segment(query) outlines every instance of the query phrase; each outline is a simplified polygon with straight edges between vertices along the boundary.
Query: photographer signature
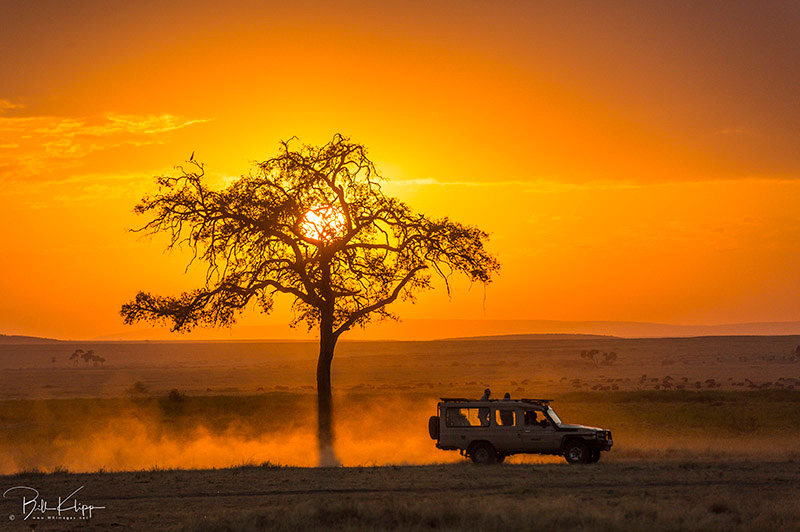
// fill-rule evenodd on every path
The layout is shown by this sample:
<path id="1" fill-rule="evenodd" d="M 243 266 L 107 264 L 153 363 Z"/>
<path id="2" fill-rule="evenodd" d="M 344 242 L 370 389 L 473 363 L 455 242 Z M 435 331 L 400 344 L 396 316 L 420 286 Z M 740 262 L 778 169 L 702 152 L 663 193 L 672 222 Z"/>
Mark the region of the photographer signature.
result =
<path id="1" fill-rule="evenodd" d="M 58 497 L 58 503 L 52 505 L 45 499 L 40 497 L 39 491 L 34 488 L 26 486 L 16 486 L 8 489 L 3 493 L 3 498 L 7 498 L 10 493 L 17 491 L 22 493 L 22 512 L 25 521 L 30 518 L 37 519 L 60 519 L 69 518 L 88 519 L 92 517 L 94 510 L 103 509 L 106 507 L 80 503 L 74 497 L 84 486 L 79 487 L 66 497 Z M 56 513 L 58 517 L 52 516 L 47 513 Z M 15 516 L 11 515 L 9 519 L 14 520 Z"/>

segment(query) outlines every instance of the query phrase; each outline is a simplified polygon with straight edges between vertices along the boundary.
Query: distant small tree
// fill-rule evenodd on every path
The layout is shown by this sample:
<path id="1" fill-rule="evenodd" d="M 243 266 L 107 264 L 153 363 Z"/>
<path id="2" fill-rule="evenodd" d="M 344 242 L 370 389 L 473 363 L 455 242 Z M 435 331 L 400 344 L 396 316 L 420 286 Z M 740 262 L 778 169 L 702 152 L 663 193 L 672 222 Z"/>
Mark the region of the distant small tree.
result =
<path id="1" fill-rule="evenodd" d="M 592 362 L 595 366 L 599 366 L 599 360 L 597 357 L 600 352 L 596 349 L 592 349 L 590 350 L 582 350 L 580 356 L 588 361 Z"/>
<path id="2" fill-rule="evenodd" d="M 602 364 L 607 365 L 613 365 L 613 364 L 617 359 L 617 353 L 612 351 L 613 352 L 605 352 L 603 353 L 603 357 Z"/>
<path id="3" fill-rule="evenodd" d="M 134 211 L 151 217 L 141 230 L 148 234 L 167 233 L 171 248 L 185 243 L 207 266 L 205 286 L 172 298 L 141 292 L 120 310 L 126 324 L 142 320 L 169 323 L 173 331 L 188 331 L 197 326 L 231 326 L 245 307 L 253 302 L 266 313 L 271 312 L 276 292 L 292 297 L 293 325 L 301 323 L 319 331 L 319 353 L 317 365 L 318 431 L 321 464 L 338 464 L 333 448 L 331 366 L 337 341 L 345 331 L 377 320 L 396 318 L 386 307 L 398 299 L 414 301 L 414 293 L 431 287 L 431 271 L 442 278 L 449 293 L 449 276 L 459 272 L 474 282 L 488 283 L 500 266 L 484 246 L 489 236 L 479 229 L 443 218 L 437 220 L 415 212 L 400 200 L 383 194 L 380 177 L 364 146 L 338 135 L 322 147 L 290 145 L 291 141 L 282 142 L 277 156 L 256 165 L 250 174 L 241 177 L 222 190 L 211 189 L 204 180 L 204 167 L 190 158 L 191 170 L 181 169 L 178 177 L 158 177 L 159 193 L 144 198 Z"/>
<path id="4" fill-rule="evenodd" d="M 94 358 L 94 354 L 93 350 L 89 350 L 85 352 L 84 351 L 82 355 L 81 353 L 81 358 L 83 359 L 87 366 L 90 361 Z"/>
<path id="5" fill-rule="evenodd" d="M 93 366 L 98 367 L 102 366 L 106 360 L 103 356 L 95 355 L 93 350 L 85 351 L 81 349 L 77 349 L 70 355 L 69 360 L 74 362 L 75 366 L 79 365 L 79 360 L 82 359 L 87 367 L 91 361 Z M 55 363 L 55 358 L 53 358 L 53 363 Z"/>
<path id="6" fill-rule="evenodd" d="M 612 365 L 617 359 L 617 352 L 602 352 L 596 349 L 592 349 L 590 350 L 581 350 L 580 357 L 591 362 L 596 366 L 605 365 Z"/>
<path id="7" fill-rule="evenodd" d="M 81 349 L 77 349 L 70 355 L 69 360 L 74 362 L 74 364 L 76 367 L 79 363 L 80 358 L 83 354 L 85 352 Z"/>

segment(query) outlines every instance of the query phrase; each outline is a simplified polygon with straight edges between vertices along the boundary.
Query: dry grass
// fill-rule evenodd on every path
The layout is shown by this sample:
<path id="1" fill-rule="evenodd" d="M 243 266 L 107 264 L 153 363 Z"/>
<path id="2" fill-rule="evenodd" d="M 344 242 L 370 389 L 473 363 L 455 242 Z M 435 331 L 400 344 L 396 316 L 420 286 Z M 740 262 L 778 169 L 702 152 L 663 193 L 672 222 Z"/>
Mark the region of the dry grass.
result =
<path id="1" fill-rule="evenodd" d="M 406 531 L 429 530 L 460 531 L 552 530 L 567 531 L 747 531 L 796 530 L 800 527 L 800 462 L 705 462 L 689 461 L 614 463 L 578 466 L 560 465 L 509 465 L 481 467 L 470 464 L 410 467 L 332 468 L 328 469 L 245 466 L 231 469 L 186 471 L 178 470 L 96 474 L 26 474 L 0 478 L 0 485 L 34 485 L 45 497 L 54 497 L 83 484 L 82 501 L 107 507 L 90 520 L 72 528 L 81 532 L 106 530 L 207 532 L 216 531 Z M 0 499 L 0 516 L 17 511 L 18 501 Z"/>
<path id="2" fill-rule="evenodd" d="M 424 486 L 418 490 L 366 493 L 355 496 L 311 498 L 301 504 L 287 504 L 277 501 L 258 510 L 230 512 L 216 518 L 196 519 L 182 528 L 184 532 L 240 531 L 247 532 L 312 530 L 329 531 L 359 531 L 363 530 L 485 532 L 516 530 L 557 531 L 689 531 L 706 532 L 796 530 L 800 523 L 800 509 L 796 504 L 798 489 L 793 476 L 768 479 L 754 467 L 746 467 L 738 473 L 729 474 L 726 465 L 709 466 L 687 463 L 636 467 L 607 466 L 590 470 L 565 466 L 513 466 L 510 473 L 498 473 L 496 468 L 449 469 L 450 475 L 467 484 L 467 489 L 427 491 Z M 418 469 L 412 475 L 433 481 L 448 473 L 448 468 Z M 391 472 L 383 471 L 384 489 L 391 491 L 394 487 Z M 798 468 L 793 464 L 788 468 L 796 473 Z M 498 480 L 507 484 L 505 488 L 498 486 Z M 455 483 L 444 481 L 443 488 Z M 720 481 L 730 476 L 730 483 Z"/>
<path id="3" fill-rule="evenodd" d="M 327 531 L 361 531 L 365 530 L 402 531 L 505 532 L 510 530 L 569 531 L 577 530 L 643 532 L 674 531 L 725 532 L 743 530 L 796 530 L 800 520 L 795 504 L 789 501 L 731 501 L 715 495 L 692 501 L 691 506 L 670 504 L 643 496 L 605 497 L 589 497 L 576 494 L 552 497 L 528 498 L 523 499 L 473 496 L 466 498 L 434 496 L 424 501 L 384 500 L 329 502 L 286 507 L 276 506 L 270 510 L 230 515 L 214 519 L 197 520 L 182 529 L 187 532 L 286 532 L 304 530 Z"/>

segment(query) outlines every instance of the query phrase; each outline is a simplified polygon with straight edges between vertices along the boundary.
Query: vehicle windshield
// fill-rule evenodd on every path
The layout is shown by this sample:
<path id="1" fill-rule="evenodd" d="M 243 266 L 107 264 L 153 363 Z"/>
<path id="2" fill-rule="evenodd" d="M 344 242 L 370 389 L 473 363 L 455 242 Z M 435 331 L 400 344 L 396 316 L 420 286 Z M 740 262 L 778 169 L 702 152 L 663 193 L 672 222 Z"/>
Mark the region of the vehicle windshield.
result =
<path id="1" fill-rule="evenodd" d="M 552 421 L 558 425 L 564 424 L 563 423 L 559 417 L 552 408 L 552 407 L 548 406 L 547 411 L 548 416 L 552 419 Z"/>

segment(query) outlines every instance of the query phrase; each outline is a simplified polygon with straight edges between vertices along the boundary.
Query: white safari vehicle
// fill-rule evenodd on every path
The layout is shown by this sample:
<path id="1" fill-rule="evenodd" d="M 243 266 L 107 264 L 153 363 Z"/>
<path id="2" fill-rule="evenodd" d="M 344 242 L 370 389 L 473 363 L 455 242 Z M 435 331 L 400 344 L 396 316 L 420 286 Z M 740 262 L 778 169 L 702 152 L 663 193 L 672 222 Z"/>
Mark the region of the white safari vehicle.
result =
<path id="1" fill-rule="evenodd" d="M 569 464 L 582 463 L 594 463 L 599 460 L 601 452 L 610 450 L 613 444 L 610 430 L 580 425 L 564 424 L 552 408 L 548 399 L 488 400 L 484 401 L 461 398 L 442 398 L 438 405 L 438 415 L 429 417 L 429 432 L 432 439 L 436 441 L 436 447 L 443 450 L 456 450 L 476 463 L 486 464 L 501 463 L 508 456 L 522 453 L 556 455 L 563 455 Z"/>

